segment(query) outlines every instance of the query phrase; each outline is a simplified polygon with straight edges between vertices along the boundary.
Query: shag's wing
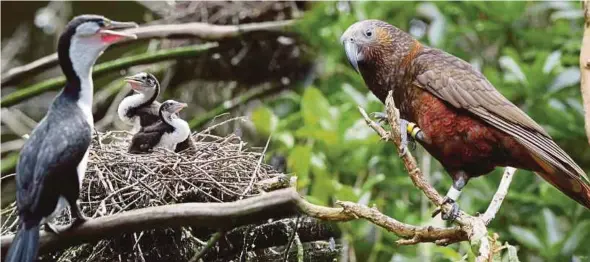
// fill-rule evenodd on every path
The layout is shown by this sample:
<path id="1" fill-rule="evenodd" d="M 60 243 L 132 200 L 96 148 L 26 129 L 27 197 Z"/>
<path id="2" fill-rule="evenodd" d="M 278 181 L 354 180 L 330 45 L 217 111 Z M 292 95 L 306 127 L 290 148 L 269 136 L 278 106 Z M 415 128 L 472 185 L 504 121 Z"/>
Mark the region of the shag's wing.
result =
<path id="1" fill-rule="evenodd" d="M 162 136 L 165 132 L 169 132 L 173 131 L 172 127 L 171 127 L 160 120 L 154 124 L 146 127 L 142 127 L 133 137 L 129 149 L 129 153 L 134 153 L 147 152 L 155 147 L 159 143 Z"/>
<path id="2" fill-rule="evenodd" d="M 34 130 L 25 143 L 21 151 L 16 170 L 17 194 L 17 201 L 20 209 L 33 211 L 37 209 L 41 190 L 48 178 L 57 181 L 61 180 L 60 176 L 65 175 L 68 170 L 74 170 L 82 159 L 90 144 L 91 138 L 91 131 L 90 127 L 77 108 L 69 107 L 73 110 L 50 111 L 47 115 Z M 72 113 L 78 115 L 73 118 Z"/>

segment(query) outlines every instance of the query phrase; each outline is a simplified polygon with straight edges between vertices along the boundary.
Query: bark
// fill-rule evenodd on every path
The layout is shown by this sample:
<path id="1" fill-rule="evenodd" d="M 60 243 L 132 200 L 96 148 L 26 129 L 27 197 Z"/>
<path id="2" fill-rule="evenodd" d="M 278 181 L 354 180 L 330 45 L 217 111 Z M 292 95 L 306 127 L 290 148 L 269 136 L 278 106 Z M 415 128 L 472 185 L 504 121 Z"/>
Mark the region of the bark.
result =
<path id="1" fill-rule="evenodd" d="M 581 86 L 581 92 L 583 101 L 585 116 L 585 128 L 588 139 L 588 143 L 590 144 L 590 0 L 583 0 L 584 18 L 584 31 L 581 48 L 580 57 Z"/>

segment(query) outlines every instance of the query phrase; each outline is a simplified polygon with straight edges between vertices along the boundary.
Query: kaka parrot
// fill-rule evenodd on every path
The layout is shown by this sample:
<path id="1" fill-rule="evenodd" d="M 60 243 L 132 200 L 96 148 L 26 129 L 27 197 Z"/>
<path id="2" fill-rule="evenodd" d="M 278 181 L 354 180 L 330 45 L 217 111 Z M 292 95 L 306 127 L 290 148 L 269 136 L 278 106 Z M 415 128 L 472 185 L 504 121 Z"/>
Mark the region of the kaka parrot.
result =
<path id="1" fill-rule="evenodd" d="M 372 93 L 384 103 L 389 91 L 393 89 L 393 97 L 404 124 L 415 123 L 422 131 L 417 140 L 429 153 L 439 161 L 452 178 L 453 184 L 445 198 L 445 203 L 454 204 L 450 214 L 443 214 L 443 219 L 454 220 L 459 210 L 456 201 L 469 179 L 489 173 L 497 166 L 508 166 L 533 171 L 562 192 L 590 210 L 590 181 L 582 169 L 557 145 L 543 128 L 496 90 L 486 77 L 463 60 L 441 50 L 424 45 L 405 32 L 385 22 L 377 20 L 364 20 L 351 25 L 340 38 L 350 64 L 359 72 Z M 407 131 L 402 127 L 403 135 Z"/>

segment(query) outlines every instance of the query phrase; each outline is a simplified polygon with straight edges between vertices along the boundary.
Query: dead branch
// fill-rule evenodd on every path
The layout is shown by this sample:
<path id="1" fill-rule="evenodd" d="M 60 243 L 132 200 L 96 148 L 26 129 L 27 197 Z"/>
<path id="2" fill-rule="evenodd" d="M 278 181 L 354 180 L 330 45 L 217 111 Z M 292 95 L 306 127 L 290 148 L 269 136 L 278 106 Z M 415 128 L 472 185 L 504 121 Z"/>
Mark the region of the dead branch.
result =
<path id="1" fill-rule="evenodd" d="M 143 39 L 164 38 L 199 38 L 205 40 L 221 40 L 238 36 L 254 32 L 260 32 L 279 31 L 293 24 L 295 20 L 286 20 L 282 21 L 276 21 L 235 25 L 216 25 L 200 22 L 180 24 L 156 25 L 145 26 L 124 31 L 128 33 L 133 33 L 137 35 L 137 39 L 122 41 L 117 44 L 130 41 L 135 41 Z M 13 68 L 7 71 L 2 77 L 2 86 L 6 86 L 26 77 L 54 66 L 58 64 L 57 52 L 25 65 Z"/>
<path id="2" fill-rule="evenodd" d="M 90 242 L 115 236 L 147 230 L 174 227 L 189 226 L 197 228 L 214 228 L 225 229 L 262 221 L 271 218 L 280 218 L 294 215 L 298 211 L 312 217 L 332 221 L 348 221 L 360 218 L 364 218 L 400 236 L 415 239 L 420 239 L 420 242 L 431 242 L 442 239 L 452 242 L 466 239 L 459 228 L 446 229 L 431 227 L 420 227 L 404 224 L 392 218 L 387 217 L 376 210 L 360 205 L 348 202 L 340 203 L 344 208 L 332 208 L 315 205 L 304 200 L 293 188 L 287 188 L 233 202 L 221 203 L 188 203 L 144 208 L 127 211 L 113 215 L 92 219 L 76 228 L 58 235 L 45 232 L 41 232 L 40 241 L 40 254 L 83 243 Z M 14 235 L 2 236 L 1 242 L 2 254 L 5 254 L 13 239 Z"/>
<path id="3" fill-rule="evenodd" d="M 488 208 L 482 216 L 482 218 L 487 226 L 495 216 L 499 209 L 504 199 L 508 192 L 508 189 L 511 183 L 512 178 L 516 171 L 516 169 L 512 167 L 506 167 L 498 189 L 488 207 Z"/>
<path id="4" fill-rule="evenodd" d="M 585 116 L 585 126 L 586 132 L 588 139 L 590 145 L 590 0 L 583 0 L 584 18 L 584 28 L 585 26 L 582 42 L 580 56 L 581 87 L 581 92 L 583 100 Z"/>

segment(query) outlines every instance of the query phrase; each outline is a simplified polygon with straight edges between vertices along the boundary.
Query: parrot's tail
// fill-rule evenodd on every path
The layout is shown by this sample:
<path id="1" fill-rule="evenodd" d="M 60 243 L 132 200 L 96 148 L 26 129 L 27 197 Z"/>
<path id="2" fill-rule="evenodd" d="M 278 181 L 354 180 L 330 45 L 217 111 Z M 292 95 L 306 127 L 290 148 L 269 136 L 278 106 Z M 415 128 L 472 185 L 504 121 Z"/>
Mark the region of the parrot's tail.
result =
<path id="1" fill-rule="evenodd" d="M 571 170 L 566 171 L 552 165 L 538 158 L 533 155 L 535 160 L 540 166 L 543 171 L 535 172 L 545 180 L 550 183 L 562 192 L 588 209 L 590 209 L 590 184 L 585 179 L 585 174 L 578 176 L 573 176 Z"/>
<path id="2" fill-rule="evenodd" d="M 5 262 L 30 262 L 35 261 L 37 256 L 39 245 L 39 224 L 26 228 L 24 222 L 18 231 L 6 256 Z"/>

